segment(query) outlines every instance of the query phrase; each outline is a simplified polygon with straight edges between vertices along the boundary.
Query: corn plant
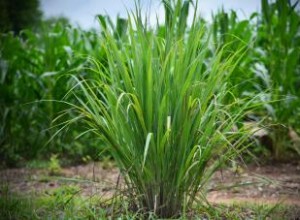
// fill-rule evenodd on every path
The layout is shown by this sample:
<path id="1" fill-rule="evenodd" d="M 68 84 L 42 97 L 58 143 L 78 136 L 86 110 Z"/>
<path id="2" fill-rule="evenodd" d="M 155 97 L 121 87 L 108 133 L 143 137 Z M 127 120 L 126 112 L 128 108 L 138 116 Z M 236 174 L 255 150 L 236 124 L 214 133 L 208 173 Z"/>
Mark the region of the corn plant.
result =
<path id="1" fill-rule="evenodd" d="M 98 75 L 98 79 L 81 79 L 74 76 L 76 84 L 69 93 L 77 97 L 77 105 L 70 103 L 78 116 L 66 122 L 65 127 L 77 120 L 85 123 L 88 127 L 87 132 L 92 132 L 104 141 L 109 151 L 115 160 L 125 180 L 133 210 L 147 213 L 151 212 L 162 218 L 174 217 L 181 214 L 192 205 L 199 192 L 204 194 L 206 184 L 214 172 L 226 161 L 234 157 L 244 148 L 242 144 L 248 135 L 233 129 L 243 115 L 251 106 L 251 101 L 236 99 L 229 104 L 223 99 L 231 93 L 227 83 L 230 75 L 244 52 L 244 48 L 240 48 L 225 59 L 223 57 L 223 49 L 217 50 L 209 60 L 205 59 L 209 47 L 210 37 L 205 31 L 199 19 L 195 17 L 189 30 L 179 37 L 178 32 L 181 26 L 177 24 L 181 15 L 182 1 L 177 1 L 172 16 L 165 19 L 173 19 L 169 24 L 165 38 L 157 35 L 155 30 L 147 28 L 143 23 L 139 13 L 129 15 L 128 26 L 128 44 L 119 45 L 112 32 L 105 30 L 105 37 L 104 46 L 107 56 L 107 67 L 103 67 L 96 59 L 92 60 L 95 66 L 94 70 Z"/>
<path id="2" fill-rule="evenodd" d="M 265 83 L 272 92 L 268 99 L 273 102 L 267 109 L 271 118 L 271 136 L 273 140 L 273 152 L 276 159 L 282 159 L 287 155 L 287 151 L 293 146 L 299 150 L 300 146 L 294 146 L 289 136 L 289 132 L 299 131 L 300 125 L 298 119 L 300 115 L 300 94 L 299 90 L 300 82 L 300 40 L 299 36 L 300 30 L 300 15 L 297 7 L 298 1 L 293 4 L 286 0 L 276 0 L 273 4 L 266 0 L 261 0 L 262 12 L 259 20 L 257 34 L 257 47 L 261 52 L 257 55 L 261 67 L 259 71 L 263 77 Z"/>
<path id="3" fill-rule="evenodd" d="M 35 158 L 42 156 L 49 156 L 52 154 L 43 154 L 46 152 L 59 153 L 63 152 L 72 156 L 77 157 L 89 151 L 94 153 L 93 148 L 86 148 L 84 144 L 80 141 L 74 141 L 74 137 L 81 133 L 80 126 L 76 126 L 69 134 L 64 133 L 60 133 L 58 137 L 45 146 L 57 129 L 49 129 L 52 125 L 52 121 L 60 112 L 65 110 L 66 106 L 62 103 L 42 100 L 60 100 L 68 90 L 68 78 L 64 77 L 64 73 L 72 69 L 80 68 L 86 61 L 87 53 L 99 59 L 103 58 L 103 51 L 98 37 L 96 33 L 92 31 L 83 31 L 77 28 L 73 28 L 69 25 L 64 23 L 63 25 L 59 22 L 52 23 L 48 21 L 43 23 L 38 32 L 33 32 L 29 30 L 23 30 L 19 36 L 15 36 L 11 33 L 1 33 L 0 36 L 0 94 L 0 118 L 1 122 L 0 129 L 0 159 L 8 165 L 15 165 L 19 161 Z M 66 120 L 70 115 L 66 114 L 61 120 Z M 79 74 L 84 75 L 83 71 Z"/>
<path id="4" fill-rule="evenodd" d="M 247 44 L 247 49 L 243 57 L 238 64 L 237 67 L 231 75 L 230 82 L 233 87 L 232 92 L 237 96 L 242 97 L 246 95 L 255 95 L 258 81 L 255 76 L 252 70 L 255 62 L 256 62 L 256 58 L 254 54 L 255 48 L 254 49 L 255 35 L 253 21 L 257 14 L 252 14 L 250 18 L 246 20 L 239 20 L 235 11 L 225 12 L 223 8 L 217 14 L 212 17 L 213 22 L 212 26 L 213 34 L 213 51 L 225 45 L 229 45 L 226 47 L 227 51 L 223 55 L 225 60 L 228 56 L 228 55 L 242 46 Z"/>

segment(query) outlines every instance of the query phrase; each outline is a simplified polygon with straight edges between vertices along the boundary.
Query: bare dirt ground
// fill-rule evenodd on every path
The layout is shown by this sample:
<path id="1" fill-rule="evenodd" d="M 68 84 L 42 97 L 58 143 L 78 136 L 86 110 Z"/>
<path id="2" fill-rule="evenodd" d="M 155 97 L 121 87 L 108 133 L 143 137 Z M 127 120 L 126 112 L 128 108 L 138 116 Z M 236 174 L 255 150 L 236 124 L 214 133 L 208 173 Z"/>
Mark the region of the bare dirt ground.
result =
<path id="1" fill-rule="evenodd" d="M 265 203 L 280 203 L 290 205 L 298 205 L 300 211 L 300 162 L 297 163 L 288 163 L 282 164 L 278 163 L 261 166 L 253 165 L 241 169 L 238 173 L 227 170 L 218 172 L 214 177 L 211 186 L 211 190 L 208 195 L 208 200 L 213 203 L 249 202 L 264 204 Z M 235 186 L 241 186 L 239 187 L 233 187 Z"/>
<path id="2" fill-rule="evenodd" d="M 298 207 L 300 212 L 300 162 L 296 163 L 286 163 L 284 164 L 278 163 L 261 166 L 256 165 L 252 165 L 233 171 L 229 169 L 218 171 L 213 178 L 209 187 L 208 201 L 212 203 L 222 203 L 229 204 L 235 202 L 242 202 L 264 204 L 273 204 L 280 203 L 288 205 L 294 205 Z M 67 168 L 63 168 L 59 175 L 49 176 L 48 170 L 21 168 L 23 169 L 12 169 L 0 170 L 0 184 L 3 186 L 8 186 L 9 191 L 23 194 L 32 193 L 37 195 L 65 185 L 75 185 L 80 189 L 80 193 L 85 196 L 90 196 L 99 195 L 104 197 L 110 196 L 114 193 L 119 175 L 119 171 L 115 167 L 104 168 L 103 164 L 99 163 L 92 163 L 85 165 L 80 165 Z"/>

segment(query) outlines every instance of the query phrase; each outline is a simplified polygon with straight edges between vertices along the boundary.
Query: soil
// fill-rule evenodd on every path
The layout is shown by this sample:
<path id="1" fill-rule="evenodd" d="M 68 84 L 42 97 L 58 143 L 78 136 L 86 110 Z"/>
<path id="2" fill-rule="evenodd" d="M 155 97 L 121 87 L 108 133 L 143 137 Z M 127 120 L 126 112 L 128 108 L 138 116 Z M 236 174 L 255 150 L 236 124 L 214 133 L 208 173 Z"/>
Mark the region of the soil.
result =
<path id="1" fill-rule="evenodd" d="M 211 189 L 208 195 L 208 200 L 213 203 L 251 202 L 254 203 L 266 204 L 264 203 L 273 204 L 280 203 L 288 205 L 294 205 L 299 206 L 300 211 L 300 163 L 274 163 L 262 166 L 250 165 L 248 167 L 240 168 L 234 171 L 230 170 L 220 171 L 216 173 L 211 184 Z"/>
<path id="2" fill-rule="evenodd" d="M 228 204 L 236 202 L 241 202 L 265 204 L 275 204 L 280 203 L 299 207 L 300 213 L 300 162 L 295 163 L 277 163 L 265 165 L 250 165 L 246 167 L 239 167 L 235 170 L 229 169 L 225 169 L 217 172 L 212 179 L 209 187 L 208 198 L 209 202 L 214 204 Z M 63 185 L 75 185 L 80 189 L 80 193 L 85 196 L 90 196 L 99 195 L 107 198 L 111 196 L 115 191 L 119 176 L 119 172 L 117 168 L 99 163 L 90 163 L 90 164 L 74 166 L 62 169 L 59 175 L 51 176 L 47 170 L 43 169 L 30 169 L 28 168 L 0 170 L 0 196 L 5 186 L 12 192 L 24 194 L 37 194 L 46 193 Z"/>

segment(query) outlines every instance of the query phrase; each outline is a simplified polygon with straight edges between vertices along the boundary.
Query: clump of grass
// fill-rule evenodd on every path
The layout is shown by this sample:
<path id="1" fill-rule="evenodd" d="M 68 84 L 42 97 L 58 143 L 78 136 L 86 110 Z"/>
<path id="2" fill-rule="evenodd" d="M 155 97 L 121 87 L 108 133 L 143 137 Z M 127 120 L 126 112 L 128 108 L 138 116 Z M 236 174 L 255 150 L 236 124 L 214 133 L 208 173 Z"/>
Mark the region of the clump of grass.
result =
<path id="1" fill-rule="evenodd" d="M 230 104 L 225 97 L 232 95 L 228 86 L 228 79 L 238 61 L 242 56 L 245 48 L 240 48 L 236 51 L 229 53 L 225 59 L 223 55 L 226 47 L 219 49 L 210 59 L 206 59 L 209 46 L 210 38 L 200 20 L 195 16 L 192 24 L 188 31 L 184 30 L 184 34 L 180 35 L 177 31 L 182 31 L 179 24 L 181 15 L 182 1 L 174 1 L 174 7 L 167 21 L 166 35 L 162 37 L 157 36 L 154 30 L 143 24 L 139 11 L 128 18 L 128 36 L 130 44 L 119 44 L 112 34 L 108 29 L 104 30 L 104 46 L 107 56 L 107 67 L 93 59 L 96 69 L 92 70 L 98 74 L 98 79 L 84 80 L 75 77 L 78 89 L 84 94 L 79 95 L 77 90 L 73 93 L 77 99 L 78 105 L 72 105 L 78 113 L 78 117 L 66 122 L 67 125 L 77 120 L 83 122 L 89 127 L 87 131 L 93 132 L 105 142 L 109 151 L 115 160 L 124 178 L 128 189 L 132 209 L 144 213 L 152 213 L 158 217 L 165 218 L 177 217 L 191 207 L 197 195 L 203 194 L 202 201 L 205 201 L 205 187 L 212 174 L 225 162 L 235 157 L 243 148 L 242 142 L 247 138 L 247 134 L 233 127 L 241 128 L 240 119 L 251 106 L 251 101 L 247 101 L 233 98 Z"/>

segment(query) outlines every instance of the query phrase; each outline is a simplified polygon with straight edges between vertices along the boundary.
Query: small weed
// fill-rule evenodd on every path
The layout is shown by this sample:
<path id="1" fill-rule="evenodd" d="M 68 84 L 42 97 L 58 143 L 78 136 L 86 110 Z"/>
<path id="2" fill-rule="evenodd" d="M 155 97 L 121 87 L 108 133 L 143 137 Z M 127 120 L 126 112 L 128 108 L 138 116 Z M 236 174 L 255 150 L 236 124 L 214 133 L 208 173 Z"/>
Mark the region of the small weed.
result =
<path id="1" fill-rule="evenodd" d="M 68 185 L 70 186 L 63 186 L 56 189 L 50 193 L 50 195 L 53 199 L 54 203 L 54 207 L 56 208 L 65 210 L 67 207 L 71 207 L 71 209 L 74 205 L 75 200 L 74 199 L 75 197 L 80 191 L 79 187 L 72 185 Z"/>
<path id="2" fill-rule="evenodd" d="M 92 158 L 88 155 L 83 157 L 82 156 L 82 160 L 84 163 L 88 163 L 92 161 Z"/>
<path id="3" fill-rule="evenodd" d="M 49 171 L 49 175 L 57 175 L 61 174 L 61 168 L 60 163 L 58 157 L 58 155 L 55 155 L 55 154 L 51 156 L 49 165 L 48 169 Z"/>
<path id="4" fill-rule="evenodd" d="M 102 168 L 105 169 L 110 169 L 114 167 L 115 166 L 114 162 L 110 156 L 104 156 L 102 160 Z"/>

